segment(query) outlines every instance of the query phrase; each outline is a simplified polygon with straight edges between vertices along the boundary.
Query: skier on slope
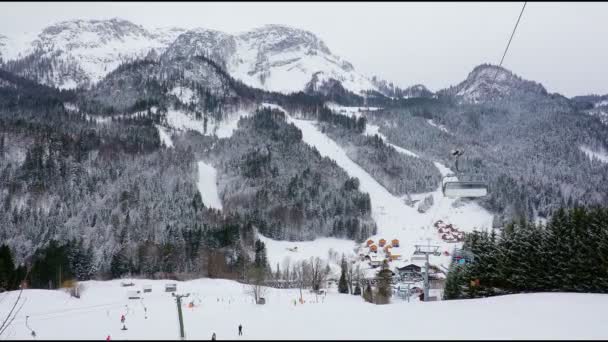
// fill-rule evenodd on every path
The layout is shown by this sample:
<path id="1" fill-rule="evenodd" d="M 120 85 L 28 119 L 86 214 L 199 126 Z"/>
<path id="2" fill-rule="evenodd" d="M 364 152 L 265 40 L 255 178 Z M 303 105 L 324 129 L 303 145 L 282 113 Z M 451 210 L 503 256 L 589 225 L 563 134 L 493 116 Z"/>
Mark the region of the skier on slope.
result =
<path id="1" fill-rule="evenodd" d="M 124 323 L 125 321 L 125 315 L 123 315 L 125 314 L 121 315 L 121 323 Z"/>
<path id="2" fill-rule="evenodd" d="M 215 332 L 213 332 L 211 340 L 216 340 L 216 336 Z"/>
<path id="3" fill-rule="evenodd" d="M 238 327 L 238 332 L 239 336 L 242 336 L 242 326 L 240 323 Z"/>
<path id="4" fill-rule="evenodd" d="M 110 335 L 108 335 L 107 334 L 106 341 L 110 341 L 111 339 Z"/>

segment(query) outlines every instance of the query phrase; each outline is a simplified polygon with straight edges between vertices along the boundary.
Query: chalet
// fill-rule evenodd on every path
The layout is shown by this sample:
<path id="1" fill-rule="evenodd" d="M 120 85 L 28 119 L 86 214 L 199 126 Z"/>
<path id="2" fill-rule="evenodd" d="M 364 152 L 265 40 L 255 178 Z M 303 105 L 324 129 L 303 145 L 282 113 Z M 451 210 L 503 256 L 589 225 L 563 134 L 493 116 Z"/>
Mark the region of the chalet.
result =
<path id="1" fill-rule="evenodd" d="M 389 260 L 400 260 L 402 256 L 402 254 L 400 248 L 392 248 L 392 247 L 388 249 L 386 253 Z"/>
<path id="2" fill-rule="evenodd" d="M 384 239 L 380 239 L 379 241 L 379 245 L 380 247 L 384 247 L 387 241 Z"/>
<path id="3" fill-rule="evenodd" d="M 429 276 L 431 276 L 435 274 L 439 274 L 443 275 L 443 272 L 438 266 L 434 265 L 429 265 Z"/>
<path id="4" fill-rule="evenodd" d="M 406 277 L 421 276 L 422 269 L 421 266 L 414 264 L 410 264 L 403 267 L 397 267 L 398 274 L 402 277 Z"/>
<path id="5" fill-rule="evenodd" d="M 167 283 L 169 284 L 165 284 L 165 292 L 176 292 L 177 288 L 177 284 L 175 283 Z"/>
<path id="6" fill-rule="evenodd" d="M 374 241 L 370 239 L 368 239 L 366 245 L 367 243 L 367 247 L 370 247 L 373 243 L 374 245 Z"/>
<path id="7" fill-rule="evenodd" d="M 378 248 L 377 245 L 373 244 L 369 246 L 370 252 L 377 252 Z"/>
<path id="8" fill-rule="evenodd" d="M 150 285 L 144 285 L 143 287 L 143 291 L 144 293 L 148 293 L 152 292 L 152 286 Z"/>
<path id="9" fill-rule="evenodd" d="M 367 258 L 368 258 L 370 266 L 375 267 L 381 266 L 382 264 L 385 259 L 380 256 L 376 253 L 370 253 Z"/>
<path id="10" fill-rule="evenodd" d="M 399 240 L 397 239 L 393 239 L 391 242 L 392 246 L 395 247 L 399 247 Z"/>

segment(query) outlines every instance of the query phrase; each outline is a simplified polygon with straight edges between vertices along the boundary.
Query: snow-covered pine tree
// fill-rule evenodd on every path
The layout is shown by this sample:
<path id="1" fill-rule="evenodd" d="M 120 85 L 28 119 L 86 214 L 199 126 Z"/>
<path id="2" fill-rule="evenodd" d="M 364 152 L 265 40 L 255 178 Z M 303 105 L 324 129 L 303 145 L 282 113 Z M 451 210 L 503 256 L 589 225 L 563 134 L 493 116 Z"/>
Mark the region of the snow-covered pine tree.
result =
<path id="1" fill-rule="evenodd" d="M 346 271 L 347 265 L 344 254 L 342 255 L 341 264 L 341 274 L 339 279 L 338 288 L 339 293 L 347 294 L 348 292 L 348 286 L 346 278 Z"/>

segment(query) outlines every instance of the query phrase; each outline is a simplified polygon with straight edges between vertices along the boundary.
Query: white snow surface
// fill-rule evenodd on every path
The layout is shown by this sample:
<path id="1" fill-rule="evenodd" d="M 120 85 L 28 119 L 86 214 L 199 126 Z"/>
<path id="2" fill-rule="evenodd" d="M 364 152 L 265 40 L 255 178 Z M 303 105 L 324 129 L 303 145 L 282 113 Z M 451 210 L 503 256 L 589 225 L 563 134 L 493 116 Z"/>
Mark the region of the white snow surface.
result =
<path id="1" fill-rule="evenodd" d="M 6 38 L 5 45 L 1 48 L 0 53 L 5 60 L 9 60 L 24 57 L 37 50 L 41 50 L 46 58 L 57 54 L 57 59 L 77 66 L 80 72 L 95 84 L 122 63 L 146 56 L 150 51 L 154 50 L 158 53 L 162 52 L 185 29 L 167 28 L 161 28 L 149 31 L 140 26 L 121 19 L 114 18 L 109 20 L 74 20 L 61 22 L 51 25 L 38 34 L 27 33 Z M 69 79 L 48 80 L 55 85 L 65 89 L 78 87 L 78 80 Z"/>
<path id="2" fill-rule="evenodd" d="M 274 270 L 277 264 L 282 265 L 287 257 L 292 263 L 304 260 L 310 260 L 311 257 L 318 257 L 324 260 L 328 260 L 329 249 L 333 249 L 340 257 L 344 253 L 345 256 L 354 256 L 354 251 L 357 247 L 357 244 L 351 240 L 332 238 L 319 238 L 312 241 L 285 241 L 273 240 L 258 233 L 258 237 L 266 246 L 267 256 L 270 266 Z"/>
<path id="3" fill-rule="evenodd" d="M 73 20 L 56 23 L 49 26 L 39 33 L 26 33 L 9 37 L 0 35 L 0 57 L 7 61 L 25 57 L 37 50 L 42 50 L 45 57 L 56 56 L 59 61 L 69 64 L 78 74 L 77 80 L 66 77 L 53 77 L 45 82 L 64 88 L 73 88 L 87 80 L 94 84 L 114 70 L 122 63 L 152 55 L 159 55 L 173 47 L 181 51 L 197 54 L 200 50 L 216 52 L 225 63 L 228 73 L 250 86 L 285 93 L 301 91 L 315 78 L 320 82 L 332 79 L 340 81 L 345 88 L 356 93 L 376 88 L 368 78 L 355 70 L 351 64 L 331 52 L 320 38 L 307 31 L 280 25 L 267 25 L 234 35 L 202 28 L 188 30 L 180 28 L 158 28 L 149 30 L 126 20 L 115 18 L 107 20 Z M 174 46 L 181 34 L 183 46 Z"/>
<path id="4" fill-rule="evenodd" d="M 36 332 L 36 338 L 58 340 L 88 339 L 103 340 L 109 335 L 112 340 L 175 340 L 179 339 L 179 326 L 175 299 L 163 290 L 166 283 L 176 283 L 178 294 L 191 294 L 181 302 L 186 339 L 208 340 L 215 331 L 218 340 L 259 339 L 323 339 L 360 340 L 399 339 L 608 339 L 604 314 L 608 301 L 608 294 L 548 293 L 523 294 L 477 299 L 430 302 L 420 302 L 416 297 L 409 302 L 393 297 L 393 305 L 377 305 L 365 303 L 361 297 L 337 293 L 336 288 L 330 288 L 326 296 L 316 296 L 307 290 L 303 291 L 304 304 L 293 304 L 299 296 L 299 289 L 268 289 L 265 295 L 266 305 L 254 305 L 251 296 L 245 293 L 247 286 L 233 281 L 217 279 L 200 279 L 183 282 L 178 281 L 134 279 L 134 287 L 121 287 L 120 280 L 83 282 L 85 289 L 79 300 L 60 290 L 23 290 L 24 307 L 3 337 L 7 339 L 32 340 L 31 333 L 24 321 L 29 315 L 28 326 Z M 6 312 L 17 295 L 17 291 L 1 294 L 0 312 Z M 143 294 L 140 300 L 127 300 L 127 291 L 140 290 L 146 285 L 150 285 L 153 292 Z M 243 336 L 238 337 L 238 324 L 243 325 Z M 125 315 L 125 331 L 120 321 L 121 315 Z M 193 309 L 187 306 L 191 300 L 194 304 Z"/>
<path id="5" fill-rule="evenodd" d="M 204 130 L 204 119 L 197 119 L 192 115 L 180 110 L 170 109 L 167 113 L 167 123 L 169 127 L 178 130 L 193 130 L 205 135 L 215 135 L 219 138 L 227 138 L 231 136 L 238 127 L 238 122 L 240 118 L 250 115 L 250 112 L 246 110 L 240 110 L 233 113 L 226 113 L 224 119 L 220 121 L 214 119 L 210 117 L 207 124 L 207 131 Z"/>
<path id="6" fill-rule="evenodd" d="M 595 108 L 603 106 L 608 106 L 608 99 L 604 100 L 602 100 L 598 102 L 597 101 L 594 105 Z"/>
<path id="7" fill-rule="evenodd" d="M 198 161 L 198 167 L 199 179 L 197 185 L 202 198 L 203 203 L 206 207 L 211 208 L 222 210 L 222 203 L 220 199 L 217 184 L 217 173 L 215 168 L 209 164 L 208 164 L 203 161 Z"/>
<path id="8" fill-rule="evenodd" d="M 157 127 L 161 141 L 167 148 L 171 148 L 174 146 L 171 137 L 170 133 L 167 128 L 164 127 L 159 125 L 154 125 Z"/>
<path id="9" fill-rule="evenodd" d="M 360 116 L 365 116 L 365 113 L 371 111 L 377 111 L 383 108 L 377 107 L 366 107 L 348 106 L 344 106 L 331 102 L 327 102 L 325 105 L 331 110 L 337 113 L 349 116 L 355 115 L 358 119 Z"/>
<path id="10" fill-rule="evenodd" d="M 608 163 L 608 154 L 604 151 L 600 151 L 602 152 L 595 151 L 590 148 L 586 146 L 579 146 L 579 149 L 584 153 L 591 159 L 594 160 L 594 159 L 604 163 Z"/>
<path id="11" fill-rule="evenodd" d="M 234 54 L 227 64 L 229 73 L 250 86 L 267 90 L 286 93 L 302 91 L 316 73 L 318 79 L 325 80 L 332 78 L 340 81 L 345 88 L 357 94 L 364 90 L 376 89 L 369 79 L 356 71 L 350 64 L 330 52 L 322 41 L 310 32 L 281 25 L 267 25 L 234 36 L 235 50 Z"/>
<path id="12" fill-rule="evenodd" d="M 196 100 L 196 96 L 194 91 L 188 87 L 176 86 L 169 93 L 177 97 L 181 102 L 185 104 L 189 104 L 195 101 Z"/>

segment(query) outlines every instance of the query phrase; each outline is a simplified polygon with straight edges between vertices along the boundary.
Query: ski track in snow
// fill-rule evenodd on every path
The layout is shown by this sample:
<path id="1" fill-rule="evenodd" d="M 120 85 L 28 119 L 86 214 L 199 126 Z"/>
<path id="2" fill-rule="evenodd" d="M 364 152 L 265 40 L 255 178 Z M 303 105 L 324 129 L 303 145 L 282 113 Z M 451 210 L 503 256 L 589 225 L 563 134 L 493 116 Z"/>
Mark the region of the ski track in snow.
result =
<path id="1" fill-rule="evenodd" d="M 247 291 L 247 286 L 234 281 L 219 279 L 201 279 L 184 281 L 131 279 L 135 286 L 122 288 L 120 284 L 122 280 L 81 282 L 85 287 L 80 299 L 70 298 L 68 294 L 59 290 L 23 290 L 24 307 L 3 337 L 7 339 L 32 340 L 30 328 L 36 332 L 36 339 L 66 339 L 103 340 L 109 335 L 112 340 L 179 340 L 179 327 L 175 298 L 163 290 L 166 283 L 176 283 L 178 294 L 191 293 L 182 302 L 185 337 L 189 340 L 208 340 L 215 331 L 218 340 L 239 339 L 237 326 L 243 324 L 243 339 L 267 340 L 316 339 L 332 340 L 431 339 L 467 340 L 520 339 L 608 339 L 604 313 L 608 302 L 608 294 L 544 293 L 509 295 L 487 298 L 420 303 L 415 297 L 409 302 L 393 297 L 393 305 L 377 305 L 365 303 L 361 297 L 337 293 L 336 287 L 329 288 L 326 296 L 316 296 L 307 290 L 302 291 L 305 304 L 293 303 L 299 296 L 299 289 L 268 289 L 265 295 L 266 305 L 256 305 Z M 127 300 L 127 291 L 142 290 L 143 285 L 151 285 L 152 292 L 143 294 L 141 300 Z M 6 297 L 0 304 L 0 312 L 7 312 L 19 292 L 2 293 Z M 120 318 L 124 313 L 126 330 L 121 330 Z M 191 309 L 187 306 L 192 300 L 195 306 Z M 28 326 L 24 322 L 29 314 Z"/>
<path id="2" fill-rule="evenodd" d="M 444 198 L 439 185 L 436 191 L 429 193 L 412 195 L 412 199 L 422 199 L 431 193 L 434 198 L 434 204 L 427 212 L 422 214 L 417 211 L 417 205 L 410 207 L 404 203 L 404 196 L 394 196 L 356 163 L 349 158 L 341 147 L 317 128 L 313 121 L 292 118 L 286 111 L 279 106 L 272 104 L 262 104 L 266 106 L 276 108 L 284 111 L 287 116 L 287 120 L 297 126 L 302 132 L 304 142 L 317 148 L 321 155 L 332 159 L 352 177 L 357 177 L 360 182 L 360 190 L 369 193 L 372 206 L 372 217 L 378 226 L 378 233 L 370 238 L 375 241 L 381 238 L 385 238 L 389 241 L 395 238 L 400 240 L 401 261 L 392 263 L 393 266 L 403 266 L 408 262 L 415 249 L 416 244 L 430 244 L 440 246 L 440 251 L 447 251 L 451 253 L 453 248 L 458 244 L 445 242 L 441 240 L 433 225 L 438 219 L 453 224 L 462 231 L 469 232 L 475 229 L 480 230 L 491 228 L 492 215 L 475 203 L 466 203 L 458 208 L 453 207 L 454 199 Z M 431 256 L 430 261 L 448 268 L 451 256 Z M 386 137 L 379 133 L 378 126 L 368 124 L 366 134 L 370 135 L 377 134 L 386 142 Z M 435 161 L 436 166 L 442 175 L 451 173 L 450 169 Z M 395 145 L 388 143 L 400 152 L 419 158 L 417 154 Z M 298 246 L 315 242 L 299 242 Z"/>
<path id="3" fill-rule="evenodd" d="M 199 180 L 197 184 L 203 202 L 206 207 L 222 210 L 222 204 L 219 195 L 216 181 L 217 177 L 216 169 L 212 166 L 202 161 L 198 161 L 198 166 Z"/>

